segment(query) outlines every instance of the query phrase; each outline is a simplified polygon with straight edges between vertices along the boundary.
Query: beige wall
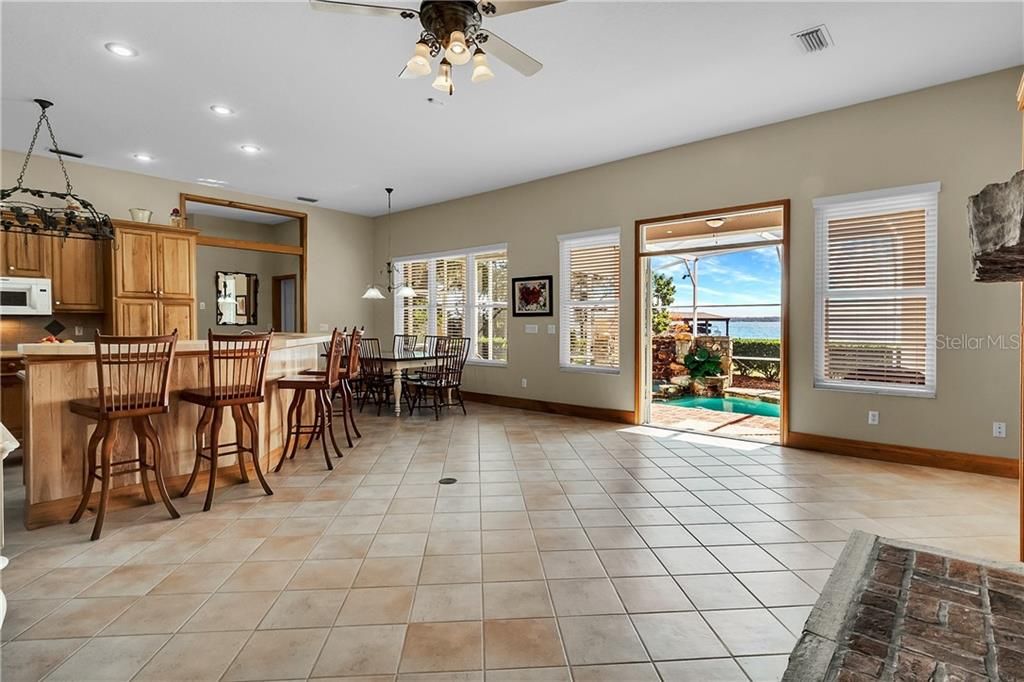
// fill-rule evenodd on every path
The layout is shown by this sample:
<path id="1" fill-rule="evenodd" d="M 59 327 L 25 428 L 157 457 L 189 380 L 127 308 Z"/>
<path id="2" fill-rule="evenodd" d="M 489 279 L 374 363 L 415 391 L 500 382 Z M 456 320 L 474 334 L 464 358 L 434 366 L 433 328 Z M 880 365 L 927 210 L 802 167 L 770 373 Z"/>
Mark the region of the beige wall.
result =
<path id="1" fill-rule="evenodd" d="M 1017 286 L 972 283 L 965 209 L 967 197 L 988 183 L 1005 180 L 1020 166 L 1020 118 L 1014 98 L 1021 72 L 1019 68 L 709 140 L 392 216 L 393 257 L 508 241 L 511 276 L 558 274 L 557 234 L 619 225 L 623 232 L 622 372 L 618 376 L 559 372 L 557 336 L 524 334 L 525 321 L 546 325 L 547 319 L 512 320 L 508 368 L 472 367 L 467 372 L 467 388 L 481 392 L 627 410 L 633 409 L 634 382 L 633 303 L 634 222 L 642 218 L 785 198 L 792 200 L 790 357 L 791 429 L 797 431 L 879 442 L 1015 457 L 1019 435 L 1018 354 L 1014 351 L 939 351 L 937 372 L 938 398 L 926 399 L 824 391 L 813 389 L 813 198 L 940 180 L 938 326 L 940 334 L 982 336 L 1018 333 L 1019 293 Z M 392 303 L 388 300 L 375 303 L 375 328 L 385 337 L 392 328 Z M 387 257 L 387 221 L 377 218 L 376 260 L 380 268 Z M 992 421 L 1008 422 L 1007 439 L 991 438 Z M 881 424 L 870 428 L 866 423 L 866 410 L 880 410 Z M 525 376 L 529 389 L 519 388 Z"/>
<path id="2" fill-rule="evenodd" d="M 141 207 L 153 210 L 153 222 L 166 224 L 171 210 L 179 205 L 179 193 L 183 192 L 305 212 L 308 216 L 308 275 L 310 283 L 308 307 L 308 329 L 314 333 L 323 325 L 349 326 L 370 319 L 372 312 L 369 302 L 359 299 L 367 283 L 373 279 L 372 264 L 366 256 L 373 249 L 371 219 L 342 212 L 245 194 L 233 191 L 75 163 L 67 163 L 76 192 L 93 202 L 100 209 L 119 219 L 130 219 L 128 208 Z M 55 158 L 33 157 L 26 179 L 28 183 L 42 188 L 62 187 L 63 183 Z M 0 168 L 0 186 L 13 186 L 24 154 L 3 150 Z"/>

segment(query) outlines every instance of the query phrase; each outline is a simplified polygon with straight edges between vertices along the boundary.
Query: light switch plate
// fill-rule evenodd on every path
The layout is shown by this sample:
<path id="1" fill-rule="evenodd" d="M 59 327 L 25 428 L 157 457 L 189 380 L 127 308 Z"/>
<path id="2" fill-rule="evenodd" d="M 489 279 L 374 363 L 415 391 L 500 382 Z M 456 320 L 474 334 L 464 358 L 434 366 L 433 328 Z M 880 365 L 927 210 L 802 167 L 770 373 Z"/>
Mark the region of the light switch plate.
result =
<path id="1" fill-rule="evenodd" d="M 198 305 L 199 310 L 204 310 L 206 309 L 206 305 L 205 301 L 200 301 Z"/>
<path id="2" fill-rule="evenodd" d="M 538 325 L 534 324 L 525 324 L 525 334 L 538 334 Z"/>
<path id="3" fill-rule="evenodd" d="M 556 334 L 556 325 L 554 324 L 548 324 L 547 327 L 547 334 L 552 335 Z"/>

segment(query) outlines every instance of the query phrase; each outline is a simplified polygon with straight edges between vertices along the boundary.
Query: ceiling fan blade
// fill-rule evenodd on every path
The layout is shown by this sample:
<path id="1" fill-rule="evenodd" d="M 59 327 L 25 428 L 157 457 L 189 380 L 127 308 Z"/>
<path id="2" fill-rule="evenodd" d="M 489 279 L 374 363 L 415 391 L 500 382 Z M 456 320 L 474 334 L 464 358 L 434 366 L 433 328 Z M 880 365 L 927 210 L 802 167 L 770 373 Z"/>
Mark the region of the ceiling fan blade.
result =
<path id="1" fill-rule="evenodd" d="M 479 11 L 485 16 L 498 16 L 564 2 L 566 0 L 483 0 L 477 4 Z"/>
<path id="2" fill-rule="evenodd" d="M 399 7 L 394 7 L 348 2 L 344 2 L 337 0 L 310 0 L 311 5 L 315 10 L 341 12 L 355 15 L 370 16 L 400 17 L 406 19 L 416 18 L 419 14 L 417 10 Z"/>
<path id="3" fill-rule="evenodd" d="M 527 77 L 534 75 L 543 68 L 543 64 L 533 58 L 490 31 L 479 31 L 476 38 L 486 53 L 504 62 Z M 486 40 L 479 39 L 486 35 Z"/>

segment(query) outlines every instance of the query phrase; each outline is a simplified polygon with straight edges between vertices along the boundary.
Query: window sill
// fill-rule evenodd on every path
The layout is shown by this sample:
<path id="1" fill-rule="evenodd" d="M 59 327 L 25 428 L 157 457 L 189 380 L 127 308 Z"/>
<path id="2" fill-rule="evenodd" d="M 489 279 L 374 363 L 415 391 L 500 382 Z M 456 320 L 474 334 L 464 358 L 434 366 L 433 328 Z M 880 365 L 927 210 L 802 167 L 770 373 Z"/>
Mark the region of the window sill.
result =
<path id="1" fill-rule="evenodd" d="M 508 362 L 506 361 L 486 360 L 476 359 L 467 359 L 466 364 L 472 366 L 491 367 L 508 368 Z"/>
<path id="2" fill-rule="evenodd" d="M 874 386 L 862 386 L 832 383 L 821 383 L 815 382 L 814 389 L 839 392 L 900 397 L 935 399 L 937 391 L 933 390 Z"/>
<path id="3" fill-rule="evenodd" d="M 620 368 L 611 368 L 595 367 L 571 365 L 560 365 L 560 371 L 574 373 L 587 373 L 598 374 L 617 375 L 621 373 Z"/>

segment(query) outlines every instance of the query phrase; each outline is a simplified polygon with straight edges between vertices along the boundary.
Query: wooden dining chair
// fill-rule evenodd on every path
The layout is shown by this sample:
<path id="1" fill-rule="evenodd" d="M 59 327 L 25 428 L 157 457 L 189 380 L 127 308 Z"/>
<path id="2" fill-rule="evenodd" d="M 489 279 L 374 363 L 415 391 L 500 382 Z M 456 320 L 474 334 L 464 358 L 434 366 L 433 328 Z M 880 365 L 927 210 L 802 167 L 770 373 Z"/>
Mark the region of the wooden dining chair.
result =
<path id="1" fill-rule="evenodd" d="M 219 457 L 236 455 L 242 482 L 248 482 L 249 478 L 244 455 L 249 454 L 258 479 L 266 494 L 274 495 L 262 471 L 259 456 L 260 437 L 258 424 L 251 411 L 251 406 L 264 402 L 266 372 L 273 332 L 262 334 L 220 335 L 208 330 L 208 386 L 182 391 L 180 400 L 201 406 L 202 410 L 196 429 L 196 444 L 194 468 L 181 496 L 189 495 L 198 478 L 203 460 L 209 461 L 209 482 L 203 511 L 211 510 L 216 486 Z M 235 428 L 235 443 L 219 443 L 225 407 L 230 409 Z M 245 431 L 249 432 L 249 446 L 245 445 Z M 207 434 L 209 446 L 203 446 L 204 438 Z"/>
<path id="2" fill-rule="evenodd" d="M 70 521 L 73 525 L 79 521 L 88 507 L 95 480 L 99 480 L 101 485 L 99 502 L 91 540 L 99 539 L 102 531 L 113 477 L 138 472 L 147 503 L 155 503 L 147 473 L 153 473 L 159 494 L 170 516 L 178 519 L 180 515 L 169 499 L 162 471 L 162 448 L 159 435 L 152 423 L 150 416 L 169 412 L 169 377 L 178 337 L 176 328 L 172 334 L 161 336 L 109 336 L 96 333 L 94 339 L 98 386 L 97 398 L 71 400 L 69 406 L 71 412 L 97 421 L 97 426 L 88 443 L 84 464 L 82 498 Z M 130 419 L 138 445 L 138 457 L 113 462 L 114 431 L 117 420 Z M 114 471 L 115 467 L 136 465 L 136 467 Z"/>
<path id="3" fill-rule="evenodd" d="M 358 396 L 360 413 L 368 400 L 372 400 L 377 408 L 377 415 L 380 416 L 382 407 L 389 405 L 393 387 L 393 372 L 384 368 L 379 338 L 363 338 L 361 342 L 361 370 L 363 377 L 363 390 Z"/>
<path id="4" fill-rule="evenodd" d="M 462 377 L 470 348 L 470 339 L 463 337 L 438 337 L 435 343 L 435 352 L 436 358 L 434 366 L 423 370 L 421 378 L 407 382 L 416 389 L 410 407 L 410 414 L 418 407 L 424 406 L 425 399 L 429 394 L 436 421 L 440 416 L 441 408 L 457 405 L 467 414 L 461 390 Z"/>
<path id="5" fill-rule="evenodd" d="M 393 352 L 397 354 L 403 352 L 411 352 L 416 350 L 419 344 L 419 335 L 415 334 L 396 334 L 393 338 Z"/>

